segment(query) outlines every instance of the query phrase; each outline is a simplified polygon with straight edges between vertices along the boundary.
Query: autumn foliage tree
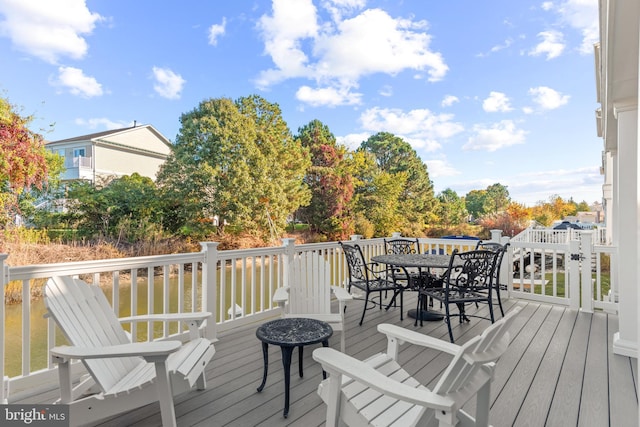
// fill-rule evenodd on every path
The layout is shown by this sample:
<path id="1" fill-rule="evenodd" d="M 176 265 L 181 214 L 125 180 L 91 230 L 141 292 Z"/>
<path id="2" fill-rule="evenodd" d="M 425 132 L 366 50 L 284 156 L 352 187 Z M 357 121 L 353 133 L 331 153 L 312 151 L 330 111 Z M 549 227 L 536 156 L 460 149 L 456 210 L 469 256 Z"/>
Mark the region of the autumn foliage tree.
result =
<path id="1" fill-rule="evenodd" d="M 19 203 L 21 198 L 33 188 L 41 190 L 46 186 L 49 176 L 49 169 L 60 169 L 61 165 L 58 156 L 51 153 L 46 150 L 43 137 L 39 134 L 30 130 L 28 126 L 32 120 L 32 116 L 22 116 L 16 112 L 14 107 L 5 99 L 0 97 L 0 226 L 6 226 L 20 211 Z"/>
<path id="2" fill-rule="evenodd" d="M 346 148 L 337 144 L 334 136 L 326 125 L 318 120 L 314 120 L 299 129 L 296 139 L 300 141 L 301 145 L 309 150 L 311 161 L 311 165 L 308 169 L 304 180 L 311 192 L 311 200 L 308 206 L 300 208 L 298 213 L 301 219 L 309 224 L 310 228 L 314 231 L 326 234 L 328 239 L 345 239 L 354 232 L 353 222 L 348 208 L 354 193 L 353 179 L 345 161 Z"/>

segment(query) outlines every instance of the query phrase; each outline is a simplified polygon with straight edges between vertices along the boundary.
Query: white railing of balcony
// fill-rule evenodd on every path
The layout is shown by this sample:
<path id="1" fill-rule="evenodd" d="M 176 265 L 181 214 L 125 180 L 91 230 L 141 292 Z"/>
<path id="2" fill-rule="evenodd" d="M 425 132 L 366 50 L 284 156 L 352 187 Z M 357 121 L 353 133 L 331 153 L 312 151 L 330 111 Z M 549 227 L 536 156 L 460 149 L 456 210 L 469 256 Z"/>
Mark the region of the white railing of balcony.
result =
<path id="1" fill-rule="evenodd" d="M 0 304 L 0 378 L 8 374 L 11 378 L 12 395 L 27 394 L 29 390 L 44 384 L 57 385 L 57 374 L 48 361 L 49 348 L 62 342 L 52 321 L 40 319 L 44 310 L 42 300 L 31 299 L 31 289 L 55 275 L 79 275 L 89 283 L 102 285 L 119 318 L 136 314 L 182 312 L 205 310 L 215 314 L 215 322 L 205 323 L 205 332 L 208 339 L 215 340 L 218 332 L 278 315 L 279 311 L 271 300 L 275 290 L 282 285 L 285 255 L 296 252 L 317 251 L 323 254 L 332 265 L 332 285 L 347 286 L 348 270 L 338 242 L 295 245 L 292 239 L 283 239 L 283 245 L 276 247 L 219 251 L 216 243 L 202 243 L 202 252 L 194 253 L 14 267 L 6 266 L 6 255 L 0 255 L 1 284 L 6 291 L 8 285 L 18 289 L 24 303 L 19 306 Z M 508 255 L 503 263 L 503 276 L 507 278 L 510 297 L 530 298 L 568 305 L 568 295 L 580 295 L 580 288 L 561 291 L 569 281 L 565 267 L 568 258 L 580 251 L 578 242 L 564 245 L 545 243 L 512 242 Z M 461 251 L 475 249 L 477 240 L 419 238 L 421 252 L 451 254 L 455 248 Z M 132 336 L 140 340 L 165 339 L 179 337 L 184 333 L 177 324 L 158 322 L 139 329 L 130 325 Z M 592 308 L 615 310 L 614 299 L 600 297 L 603 284 L 599 273 L 606 270 L 606 260 L 592 267 L 597 273 Z M 549 286 L 540 288 L 535 278 L 524 277 L 522 268 L 513 275 L 514 262 L 525 267 L 527 256 L 530 264 L 545 260 L 539 267 L 541 277 L 551 277 Z M 352 236 L 362 248 L 366 259 L 385 252 L 383 239 L 364 239 Z M 613 257 L 615 250 L 595 246 L 595 252 Z M 498 232 L 493 239 L 504 243 Z M 9 309 L 12 314 L 8 324 L 6 316 Z M 613 284 L 611 296 L 616 294 Z"/>

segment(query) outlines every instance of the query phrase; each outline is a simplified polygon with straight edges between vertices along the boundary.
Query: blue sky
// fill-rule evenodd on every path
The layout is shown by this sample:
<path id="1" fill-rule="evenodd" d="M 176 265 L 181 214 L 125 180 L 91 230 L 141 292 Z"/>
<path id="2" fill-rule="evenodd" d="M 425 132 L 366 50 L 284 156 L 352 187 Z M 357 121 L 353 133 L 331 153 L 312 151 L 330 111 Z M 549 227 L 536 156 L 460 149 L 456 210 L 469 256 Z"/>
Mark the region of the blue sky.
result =
<path id="1" fill-rule="evenodd" d="M 107 0 L 0 0 L 0 92 L 25 114 L 35 115 L 34 130 L 41 130 L 49 141 L 138 124 L 151 124 L 173 142 L 178 132 L 180 115 L 195 108 L 203 99 L 258 94 L 279 105 L 292 133 L 315 118 L 327 124 L 339 141 L 353 149 L 374 132 L 387 131 L 402 137 L 412 145 L 427 166 L 437 193 L 449 187 L 462 196 L 472 189 L 482 189 L 497 182 L 507 186 L 512 199 L 530 206 L 555 194 L 578 201 L 600 202 L 603 178 L 600 174 L 602 141 L 596 134 L 595 117 L 596 102 L 593 45 L 597 40 L 597 0 L 530 1 L 526 0 L 389 1 L 383 0 L 129 1 Z"/>

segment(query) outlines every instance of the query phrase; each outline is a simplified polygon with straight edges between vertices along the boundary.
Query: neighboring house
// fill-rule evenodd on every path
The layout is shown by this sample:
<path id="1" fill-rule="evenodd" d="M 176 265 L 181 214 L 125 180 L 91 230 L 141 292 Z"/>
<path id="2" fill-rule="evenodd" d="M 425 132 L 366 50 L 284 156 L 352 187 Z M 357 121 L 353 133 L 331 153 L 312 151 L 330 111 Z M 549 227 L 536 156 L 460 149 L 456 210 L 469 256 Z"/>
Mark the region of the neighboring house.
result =
<path id="1" fill-rule="evenodd" d="M 157 172 L 172 150 L 172 143 L 151 125 L 136 125 L 132 127 L 95 133 L 46 143 L 46 148 L 64 157 L 64 165 L 66 170 L 62 177 L 64 181 L 83 179 L 94 183 L 99 182 L 100 178 L 106 178 L 129 175 L 135 172 L 141 175 L 155 180 Z"/>

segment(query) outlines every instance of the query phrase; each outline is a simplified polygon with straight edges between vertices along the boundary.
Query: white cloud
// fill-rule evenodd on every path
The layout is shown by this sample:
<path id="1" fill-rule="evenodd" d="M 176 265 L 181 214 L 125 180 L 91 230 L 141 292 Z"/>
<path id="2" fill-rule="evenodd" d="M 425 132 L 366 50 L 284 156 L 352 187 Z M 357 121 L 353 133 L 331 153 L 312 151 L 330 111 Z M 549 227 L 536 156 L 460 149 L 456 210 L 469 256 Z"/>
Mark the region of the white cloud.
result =
<path id="1" fill-rule="evenodd" d="M 363 129 L 370 131 L 374 133 L 383 131 L 392 133 L 402 138 L 415 148 L 425 151 L 434 151 L 441 148 L 440 140 L 445 140 L 463 131 L 463 126 L 459 123 L 453 121 L 453 114 L 435 114 L 427 109 L 418 109 L 405 112 L 399 109 L 387 109 L 375 107 L 364 111 L 360 117 Z"/>
<path id="2" fill-rule="evenodd" d="M 461 171 L 458 170 L 454 167 L 446 160 L 432 159 L 434 160 L 425 160 L 424 162 L 427 164 L 429 176 L 430 178 L 445 177 L 460 175 Z"/>
<path id="3" fill-rule="evenodd" d="M 549 30 L 538 33 L 538 36 L 543 40 L 528 53 L 532 56 L 546 55 L 547 60 L 555 58 L 561 55 L 565 48 L 564 37 L 562 33 L 556 30 Z"/>
<path id="4" fill-rule="evenodd" d="M 564 22 L 581 33 L 582 37 L 582 41 L 579 50 L 583 54 L 593 54 L 593 44 L 599 40 L 598 7 L 598 0 L 568 0 L 560 3 L 556 8 L 557 12 L 561 17 Z"/>
<path id="5" fill-rule="evenodd" d="M 288 79 L 301 78 L 315 81 L 319 88 L 334 87 L 338 93 L 345 87 L 357 87 L 359 79 L 364 76 L 379 73 L 394 75 L 406 70 L 417 71 L 431 81 L 441 80 L 449 69 L 440 54 L 429 49 L 431 37 L 426 31 L 427 21 L 414 21 L 410 19 L 394 18 L 381 9 L 369 9 L 359 12 L 366 2 L 357 0 L 325 1 L 321 5 L 330 10 L 331 20 L 321 21 L 316 9 L 311 0 L 273 0 L 273 9 L 271 15 L 263 15 L 258 24 L 265 47 L 265 53 L 270 56 L 274 64 L 274 68 L 262 71 L 256 80 L 257 86 L 263 89 Z M 342 17 L 348 14 L 349 18 Z"/>
<path id="6" fill-rule="evenodd" d="M 360 146 L 362 142 L 366 141 L 371 135 L 371 133 L 359 133 L 355 134 L 349 134 L 345 136 L 337 136 L 335 141 L 339 144 L 343 145 L 352 150 L 356 149 Z"/>
<path id="7" fill-rule="evenodd" d="M 362 94 L 351 92 L 349 87 L 345 87 L 341 88 L 329 87 L 314 89 L 308 86 L 301 86 L 296 93 L 296 98 L 301 101 L 313 106 L 325 106 L 334 107 L 340 105 L 356 105 L 361 103 Z"/>
<path id="8" fill-rule="evenodd" d="M 550 195 L 556 194 L 565 199 L 573 198 L 577 203 L 584 200 L 590 203 L 600 200 L 594 200 L 592 195 L 597 194 L 603 183 L 598 166 L 585 168 L 552 170 L 541 170 L 535 173 L 528 173 L 515 177 L 508 185 L 510 194 L 512 198 L 531 206 L 540 201 L 547 201 Z"/>
<path id="9" fill-rule="evenodd" d="M 509 99 L 504 93 L 493 91 L 491 91 L 489 97 L 483 101 L 483 107 L 484 111 L 489 112 L 507 112 L 512 110 Z"/>
<path id="10" fill-rule="evenodd" d="M 437 138 L 448 138 L 462 131 L 463 129 L 462 125 L 453 121 L 453 115 L 449 114 L 441 114 L 437 115 L 426 109 L 417 109 L 406 112 L 399 109 L 389 109 L 374 107 L 362 113 L 360 119 L 364 129 L 371 130 L 375 132 L 381 131 L 385 131 L 398 134 L 410 135 L 419 134 L 427 134 Z"/>
<path id="11" fill-rule="evenodd" d="M 570 96 L 568 95 L 563 95 L 553 89 L 543 86 L 538 87 L 529 89 L 529 93 L 532 97 L 534 102 L 539 105 L 541 109 L 547 110 L 551 110 L 556 109 L 568 103 Z"/>
<path id="12" fill-rule="evenodd" d="M 271 16 L 263 15 L 260 19 L 258 25 L 265 43 L 265 53 L 270 56 L 276 67 L 275 69 L 263 71 L 257 81 L 258 87 L 267 87 L 284 79 L 309 75 L 310 71 L 307 65 L 308 59 L 301 46 L 304 39 L 312 38 L 317 35 L 318 27 L 316 9 L 311 0 L 273 0 L 273 12 Z"/>
<path id="13" fill-rule="evenodd" d="M 209 27 L 209 31 L 208 42 L 211 45 L 216 46 L 218 41 L 219 37 L 225 34 L 226 18 L 223 17 L 222 24 L 214 24 Z"/>
<path id="14" fill-rule="evenodd" d="M 124 128 L 133 126 L 133 122 L 119 121 L 113 121 L 107 118 L 95 118 L 85 119 L 79 118 L 75 120 L 75 124 L 86 127 L 90 129 L 104 128 L 110 130 Z"/>
<path id="15" fill-rule="evenodd" d="M 186 81 L 178 74 L 167 68 L 153 67 L 153 76 L 155 80 L 154 89 L 160 96 L 169 99 L 179 99 L 183 88 Z"/>
<path id="16" fill-rule="evenodd" d="M 448 107 L 453 105 L 454 103 L 459 102 L 459 98 L 455 96 L 451 95 L 446 95 L 443 99 L 441 103 L 441 106 L 444 107 Z"/>
<path id="17" fill-rule="evenodd" d="M 90 12 L 84 0 L 21 0 L 19 1 L 0 1 L 0 14 L 4 15 L 5 20 L 0 22 L 0 34 L 8 36 L 16 48 L 50 63 L 56 63 L 60 57 L 69 57 L 75 59 L 81 59 L 87 54 L 88 46 L 84 36 L 91 34 L 97 22 L 103 19 L 99 14 Z"/>
<path id="18" fill-rule="evenodd" d="M 83 70 L 72 67 L 59 67 L 57 80 L 51 81 L 51 85 L 64 87 L 68 89 L 70 93 L 87 98 L 98 96 L 102 96 L 104 93 L 102 86 L 95 78 L 84 75 Z"/>
<path id="19" fill-rule="evenodd" d="M 393 90 L 392 86 L 388 85 L 385 85 L 377 92 L 382 96 L 388 97 L 393 95 Z"/>
<path id="20" fill-rule="evenodd" d="M 490 126 L 482 125 L 475 125 L 473 128 L 474 135 L 469 138 L 467 143 L 463 146 L 463 150 L 481 150 L 491 152 L 510 146 L 524 143 L 526 133 L 523 129 L 518 129 L 513 121 L 509 120 L 503 120 Z"/>
<path id="21" fill-rule="evenodd" d="M 334 21 L 338 21 L 342 19 L 343 14 L 347 13 L 351 13 L 357 10 L 363 9 L 366 5 L 366 0 L 326 0 L 321 2 L 323 8 L 325 8 L 331 15 Z"/>

